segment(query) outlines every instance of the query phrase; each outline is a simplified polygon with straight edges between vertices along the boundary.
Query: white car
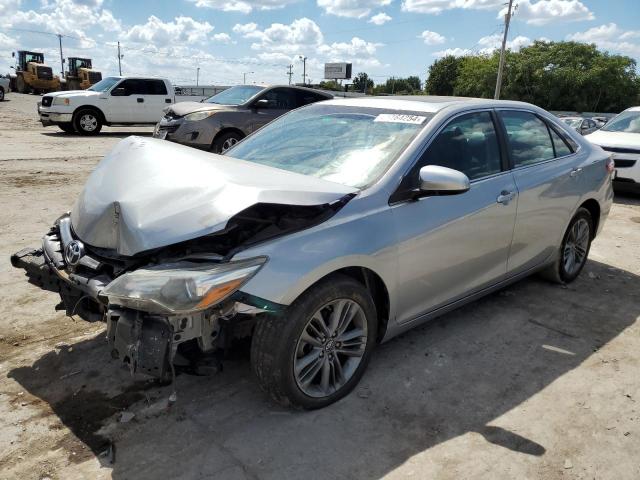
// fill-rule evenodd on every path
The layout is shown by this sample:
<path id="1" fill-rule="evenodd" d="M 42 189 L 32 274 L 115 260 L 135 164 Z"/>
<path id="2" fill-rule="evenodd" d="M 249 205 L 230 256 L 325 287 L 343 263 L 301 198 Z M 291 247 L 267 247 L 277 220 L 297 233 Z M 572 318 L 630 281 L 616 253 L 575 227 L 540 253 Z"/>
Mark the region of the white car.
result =
<path id="1" fill-rule="evenodd" d="M 162 116 L 163 109 L 175 102 L 174 89 L 169 79 L 131 76 L 124 77 L 112 76 L 103 79 L 86 90 L 63 91 L 46 94 L 38 105 L 38 112 L 43 126 L 56 125 L 67 133 L 78 133 L 84 135 L 94 135 L 100 132 L 103 125 L 155 125 Z"/>
<path id="2" fill-rule="evenodd" d="M 6 93 L 9 91 L 10 81 L 9 77 L 5 77 L 0 75 L 0 101 L 3 101 Z"/>
<path id="3" fill-rule="evenodd" d="M 624 111 L 610 121 L 601 129 L 585 137 L 591 142 L 602 147 L 606 151 L 610 152 L 615 163 L 616 174 L 615 181 L 619 183 L 635 184 L 635 187 L 640 189 L 640 107 L 633 107 Z"/>
<path id="4" fill-rule="evenodd" d="M 561 120 L 568 125 L 573 128 L 582 135 L 586 135 L 591 133 L 597 130 L 598 126 L 594 120 L 580 117 L 562 117 Z"/>

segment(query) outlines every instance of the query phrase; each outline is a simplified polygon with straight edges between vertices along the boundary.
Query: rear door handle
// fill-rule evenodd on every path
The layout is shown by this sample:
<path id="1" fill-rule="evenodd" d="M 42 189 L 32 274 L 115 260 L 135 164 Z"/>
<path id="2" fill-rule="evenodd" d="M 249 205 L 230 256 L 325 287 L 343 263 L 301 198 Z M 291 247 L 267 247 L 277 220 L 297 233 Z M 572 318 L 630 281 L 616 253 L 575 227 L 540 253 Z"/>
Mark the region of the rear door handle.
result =
<path id="1" fill-rule="evenodd" d="M 137 102 L 139 103 L 143 103 L 144 102 L 144 98 L 137 98 Z"/>
<path id="2" fill-rule="evenodd" d="M 577 176 L 581 173 L 583 169 L 581 168 L 575 168 L 577 169 L 573 169 L 570 173 L 571 178 L 572 177 L 576 177 Z"/>
<path id="3" fill-rule="evenodd" d="M 167 98 L 166 100 L 165 98 L 165 103 L 170 103 L 168 104 L 172 103 L 171 100 L 171 99 Z"/>
<path id="4" fill-rule="evenodd" d="M 502 191 L 500 195 L 496 198 L 497 203 L 503 204 L 507 204 L 515 197 L 515 193 L 514 192 L 510 192 L 505 190 L 506 191 Z"/>

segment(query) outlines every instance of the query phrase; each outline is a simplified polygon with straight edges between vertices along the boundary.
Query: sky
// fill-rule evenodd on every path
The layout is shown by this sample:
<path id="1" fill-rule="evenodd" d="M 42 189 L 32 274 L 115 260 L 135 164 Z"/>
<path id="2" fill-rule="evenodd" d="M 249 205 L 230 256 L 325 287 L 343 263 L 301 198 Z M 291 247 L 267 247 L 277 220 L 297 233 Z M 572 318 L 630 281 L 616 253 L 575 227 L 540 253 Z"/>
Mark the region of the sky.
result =
<path id="1" fill-rule="evenodd" d="M 232 85 L 242 83 L 245 76 L 247 83 L 288 83 L 287 66 L 293 65 L 293 81 L 302 82 L 304 55 L 309 81 L 322 81 L 324 62 L 352 62 L 354 75 L 364 70 L 378 84 L 390 77 L 417 75 L 424 81 L 430 63 L 446 54 L 487 53 L 500 46 L 506 0 L 95 0 L 0 0 L 0 73 L 8 73 L 13 62 L 11 52 L 18 49 L 42 51 L 48 64 L 58 73 L 61 69 L 57 34 L 62 34 L 63 57 L 76 56 L 93 58 L 93 66 L 106 75 L 118 73 L 117 42 L 121 44 L 122 74 L 141 74 L 168 77 L 177 85 L 195 84 L 198 67 L 200 84 Z M 630 56 L 640 61 L 640 0 L 514 0 L 515 9 L 508 37 L 508 47 L 517 50 L 537 39 L 552 40 L 573 40 L 594 43 L 603 50 Z"/>

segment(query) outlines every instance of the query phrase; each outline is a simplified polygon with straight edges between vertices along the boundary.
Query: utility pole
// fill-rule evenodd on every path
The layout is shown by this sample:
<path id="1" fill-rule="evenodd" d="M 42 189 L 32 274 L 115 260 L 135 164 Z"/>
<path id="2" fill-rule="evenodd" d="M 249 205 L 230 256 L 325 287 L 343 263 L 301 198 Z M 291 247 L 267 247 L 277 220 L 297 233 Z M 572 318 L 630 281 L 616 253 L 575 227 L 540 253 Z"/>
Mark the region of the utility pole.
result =
<path id="1" fill-rule="evenodd" d="M 306 63 L 307 57 L 302 55 L 299 55 L 299 57 L 303 62 L 303 85 L 306 85 Z"/>
<path id="2" fill-rule="evenodd" d="M 120 43 L 118 40 L 117 44 L 118 52 L 118 61 L 119 71 L 119 75 L 122 76 L 121 64 L 121 60 L 122 56 L 120 50 Z"/>
<path id="3" fill-rule="evenodd" d="M 62 34 L 57 34 L 59 41 L 60 56 L 61 66 L 61 79 L 64 78 L 64 62 L 62 48 Z"/>
<path id="4" fill-rule="evenodd" d="M 199 86 L 199 77 L 200 67 L 197 67 L 196 76 L 196 86 Z"/>
<path id="5" fill-rule="evenodd" d="M 288 70 L 287 74 L 289 78 L 289 85 L 291 85 L 291 81 L 293 73 L 292 68 L 293 70 L 293 66 L 292 64 L 288 66 Z"/>
<path id="6" fill-rule="evenodd" d="M 505 15 L 505 25 L 500 54 L 499 64 L 496 84 L 494 96 L 494 99 L 498 100 L 500 96 L 502 81 L 503 70 L 505 57 L 505 53 L 506 43 L 508 35 L 508 31 L 512 13 L 511 14 L 512 8 L 513 0 L 509 0 L 507 11 Z"/>
<path id="7" fill-rule="evenodd" d="M 252 71 L 250 72 L 243 72 L 243 85 L 246 85 L 246 75 L 248 74 L 252 74 L 256 73 Z"/>

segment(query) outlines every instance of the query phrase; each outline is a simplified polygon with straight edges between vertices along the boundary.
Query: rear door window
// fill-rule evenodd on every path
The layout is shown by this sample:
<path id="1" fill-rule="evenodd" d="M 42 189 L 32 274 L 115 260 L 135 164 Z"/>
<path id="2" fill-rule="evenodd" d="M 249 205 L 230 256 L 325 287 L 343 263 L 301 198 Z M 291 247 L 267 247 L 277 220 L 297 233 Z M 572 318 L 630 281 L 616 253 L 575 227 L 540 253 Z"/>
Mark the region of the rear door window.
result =
<path id="1" fill-rule="evenodd" d="M 555 156 L 560 157 L 572 154 L 574 151 L 564 137 L 563 137 L 555 131 L 553 127 L 549 127 L 553 143 L 555 150 Z"/>
<path id="2" fill-rule="evenodd" d="M 287 110 L 296 108 L 297 104 L 297 101 L 295 93 L 293 89 L 279 88 L 275 88 L 264 93 L 260 98 L 268 100 L 268 104 L 266 108 L 273 109 Z"/>
<path id="3" fill-rule="evenodd" d="M 508 140 L 508 144 L 515 167 L 525 166 L 534 164 L 555 158 L 554 148 L 549 131 L 545 122 L 532 113 L 519 111 L 500 111 L 499 114 L 504 124 L 507 134 Z"/>
<path id="4" fill-rule="evenodd" d="M 142 80 L 142 87 L 145 95 L 167 95 L 167 90 L 164 81 L 160 80 L 152 80 Z"/>

